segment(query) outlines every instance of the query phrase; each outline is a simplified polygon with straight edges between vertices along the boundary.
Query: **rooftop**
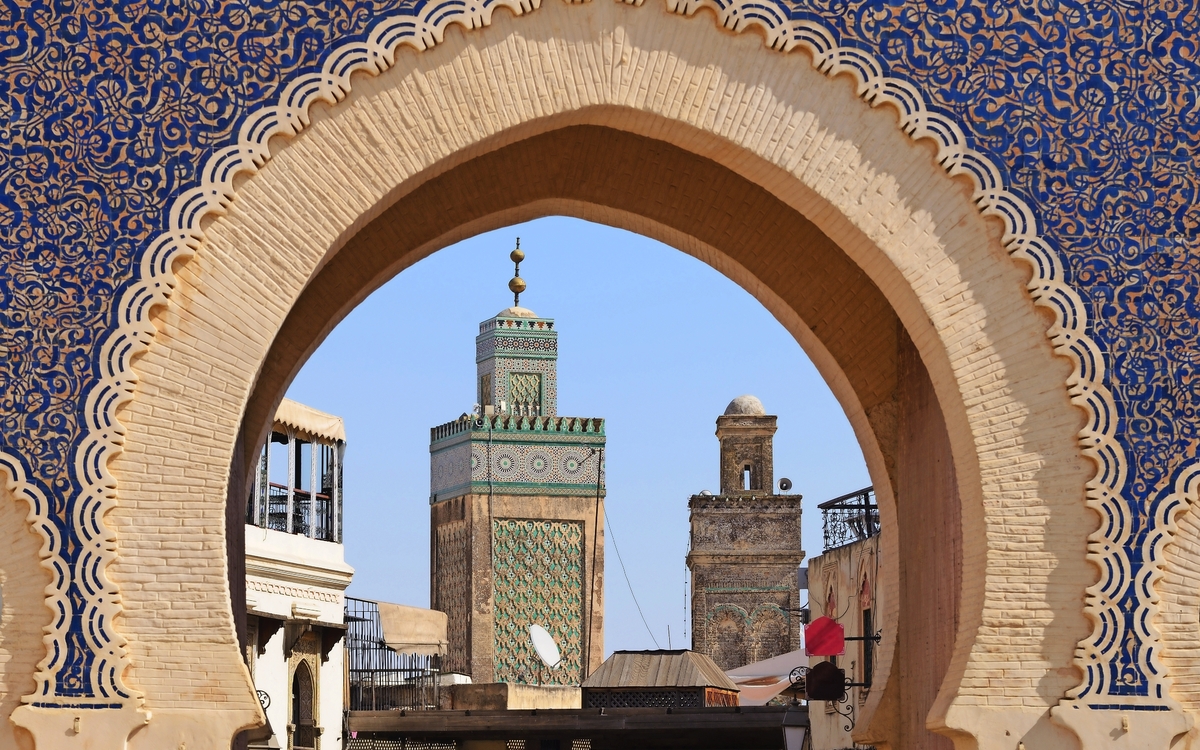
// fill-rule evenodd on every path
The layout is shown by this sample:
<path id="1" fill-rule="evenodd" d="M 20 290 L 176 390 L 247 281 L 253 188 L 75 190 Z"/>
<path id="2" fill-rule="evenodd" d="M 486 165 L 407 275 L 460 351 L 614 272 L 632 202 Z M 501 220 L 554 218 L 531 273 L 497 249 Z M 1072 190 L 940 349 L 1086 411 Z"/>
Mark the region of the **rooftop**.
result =
<path id="1" fill-rule="evenodd" d="M 659 687 L 710 687 L 733 691 L 740 690 L 707 655 L 685 650 L 651 650 L 647 651 L 616 651 L 589 677 L 582 684 L 583 688 Z"/>

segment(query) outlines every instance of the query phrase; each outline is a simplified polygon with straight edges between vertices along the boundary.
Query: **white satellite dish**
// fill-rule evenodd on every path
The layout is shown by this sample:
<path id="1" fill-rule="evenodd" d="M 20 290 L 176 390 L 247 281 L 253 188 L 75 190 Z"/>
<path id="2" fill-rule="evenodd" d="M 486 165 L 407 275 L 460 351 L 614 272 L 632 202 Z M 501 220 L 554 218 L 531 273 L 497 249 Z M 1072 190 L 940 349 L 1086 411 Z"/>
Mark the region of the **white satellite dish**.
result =
<path id="1" fill-rule="evenodd" d="M 534 649 L 540 659 L 547 667 L 554 669 L 558 667 L 561 661 L 560 651 L 552 635 L 543 627 L 537 624 L 530 624 L 529 631 Z"/>

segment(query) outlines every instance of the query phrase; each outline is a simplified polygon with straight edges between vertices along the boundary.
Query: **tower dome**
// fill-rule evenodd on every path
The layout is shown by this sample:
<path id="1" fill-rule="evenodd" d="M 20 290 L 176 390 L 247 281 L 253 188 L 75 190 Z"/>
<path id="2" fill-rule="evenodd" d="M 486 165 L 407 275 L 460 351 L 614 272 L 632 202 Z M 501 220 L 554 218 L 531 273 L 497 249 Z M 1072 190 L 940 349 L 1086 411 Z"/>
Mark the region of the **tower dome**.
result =
<path id="1" fill-rule="evenodd" d="M 517 306 L 512 306 L 500 311 L 493 317 L 498 318 L 537 318 L 537 315 L 529 309 Z"/>
<path id="2" fill-rule="evenodd" d="M 747 394 L 738 397 L 732 400 L 727 407 L 724 413 L 725 416 L 740 415 L 745 415 L 760 416 L 765 415 L 765 410 L 761 401 L 757 397 Z"/>

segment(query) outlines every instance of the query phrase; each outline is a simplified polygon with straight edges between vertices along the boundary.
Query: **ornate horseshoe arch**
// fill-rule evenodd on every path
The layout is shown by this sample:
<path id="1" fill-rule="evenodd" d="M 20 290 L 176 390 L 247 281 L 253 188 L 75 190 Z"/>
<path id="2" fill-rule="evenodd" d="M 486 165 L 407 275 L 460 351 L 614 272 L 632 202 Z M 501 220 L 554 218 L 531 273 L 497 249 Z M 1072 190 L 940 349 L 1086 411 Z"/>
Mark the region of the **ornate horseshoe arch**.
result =
<path id="1" fill-rule="evenodd" d="M 155 346 L 155 311 L 168 305 L 179 268 L 206 242 L 206 222 L 226 212 L 239 192 L 240 176 L 260 170 L 271 157 L 270 140 L 298 134 L 311 124 L 314 104 L 338 105 L 359 85 L 358 73 L 376 77 L 395 66 L 402 47 L 425 51 L 443 43 L 453 24 L 469 30 L 490 26 L 495 9 L 504 8 L 518 16 L 540 9 L 536 0 L 501 0 L 406 8 L 373 24 L 367 36 L 330 49 L 318 70 L 297 74 L 273 103 L 244 116 L 234 144 L 216 150 L 207 161 L 199 184 L 179 193 L 170 209 L 168 226 L 139 257 L 137 281 L 126 288 L 116 307 L 117 319 L 100 347 L 97 384 L 86 393 L 82 438 L 71 455 L 78 492 L 60 507 L 29 477 L 20 455 L 8 449 L 0 457 L 11 478 L 10 490 L 29 501 L 31 525 L 42 538 L 42 565 L 54 574 L 46 602 L 55 615 L 43 638 L 48 653 L 39 665 L 36 690 L 12 718 L 39 738 L 70 724 L 81 710 L 114 738 L 149 737 L 155 723 L 126 675 L 134 665 L 122 633 L 121 593 L 106 572 L 118 555 L 119 535 L 102 520 L 125 494 L 108 465 L 122 451 L 126 430 L 116 415 L 134 399 L 139 378 L 133 361 Z M 1069 359 L 1075 368 L 1065 384 L 1071 400 L 1087 415 L 1078 446 L 1098 467 L 1087 488 L 1087 503 L 1103 521 L 1089 539 L 1088 559 L 1100 569 L 1100 581 L 1087 590 L 1086 611 L 1094 630 L 1077 648 L 1075 662 L 1082 672 L 1082 683 L 1060 702 L 1055 715 L 1088 745 L 1121 726 L 1120 712 L 1133 712 L 1162 747 L 1191 723 L 1169 692 L 1170 683 L 1158 649 L 1156 582 L 1162 574 L 1163 550 L 1194 483 L 1194 471 L 1181 476 L 1176 487 L 1149 504 L 1127 495 L 1129 459 L 1118 438 L 1117 405 L 1109 388 L 1104 349 L 1091 337 L 1087 305 L 1067 281 L 1061 254 L 1040 234 L 1035 211 L 1004 184 L 1004 171 L 970 145 L 970 140 L 956 123 L 930 107 L 916 86 L 892 75 L 872 53 L 838 43 L 836 34 L 813 18 L 801 18 L 773 4 L 667 0 L 667 12 L 685 17 L 710 10 L 726 30 L 761 34 L 767 47 L 780 53 L 805 52 L 822 75 L 853 77 L 858 97 L 873 107 L 889 103 L 899 114 L 899 127 L 912 138 L 934 144 L 937 163 L 952 177 L 968 177 L 979 212 L 1002 221 L 1004 249 L 1034 269 L 1027 288 L 1035 303 L 1054 318 L 1048 333 L 1056 353 Z M 949 703 L 955 690 L 945 688 L 940 719 L 948 733 L 975 734 L 977 713 Z M 245 675 L 229 672 L 220 679 L 246 682 L 247 696 L 212 737 L 252 723 L 258 712 Z"/>

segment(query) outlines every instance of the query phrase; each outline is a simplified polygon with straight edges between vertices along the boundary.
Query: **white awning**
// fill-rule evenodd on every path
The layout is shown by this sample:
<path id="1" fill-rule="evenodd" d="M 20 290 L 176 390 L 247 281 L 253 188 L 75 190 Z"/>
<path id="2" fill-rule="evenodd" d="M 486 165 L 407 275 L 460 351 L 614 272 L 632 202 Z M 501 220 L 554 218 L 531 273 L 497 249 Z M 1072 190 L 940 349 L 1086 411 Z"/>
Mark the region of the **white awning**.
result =
<path id="1" fill-rule="evenodd" d="M 800 666 L 809 666 L 809 657 L 800 649 L 765 660 L 727 671 L 726 675 L 740 688 L 740 704 L 744 706 L 758 706 L 765 705 L 783 691 L 789 688 L 791 683 L 790 676 L 793 669 Z"/>
<path id="2" fill-rule="evenodd" d="M 447 614 L 439 611 L 383 602 L 377 602 L 385 643 L 389 648 L 399 653 L 426 655 L 445 655 L 447 647 Z"/>
<path id="3" fill-rule="evenodd" d="M 275 414 L 275 422 L 283 424 L 316 437 L 323 438 L 332 441 L 345 441 L 345 430 L 342 418 L 322 412 L 300 403 L 284 398 L 281 402 Z"/>

